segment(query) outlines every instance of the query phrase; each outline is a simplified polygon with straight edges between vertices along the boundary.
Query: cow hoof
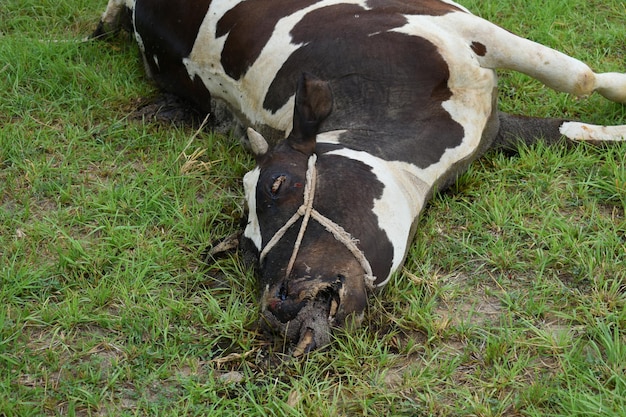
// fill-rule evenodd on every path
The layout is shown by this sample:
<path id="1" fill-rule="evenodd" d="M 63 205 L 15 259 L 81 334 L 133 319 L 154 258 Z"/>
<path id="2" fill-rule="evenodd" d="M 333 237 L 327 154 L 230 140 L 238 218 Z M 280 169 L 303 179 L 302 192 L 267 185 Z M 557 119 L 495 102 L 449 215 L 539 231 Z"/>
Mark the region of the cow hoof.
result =
<path id="1" fill-rule="evenodd" d="M 195 127 L 204 126 L 206 114 L 200 111 L 191 103 L 174 95 L 165 93 L 161 94 L 154 98 L 148 99 L 139 104 L 138 108 L 131 114 L 130 118 L 137 120 L 146 120 L 161 123 Z"/>

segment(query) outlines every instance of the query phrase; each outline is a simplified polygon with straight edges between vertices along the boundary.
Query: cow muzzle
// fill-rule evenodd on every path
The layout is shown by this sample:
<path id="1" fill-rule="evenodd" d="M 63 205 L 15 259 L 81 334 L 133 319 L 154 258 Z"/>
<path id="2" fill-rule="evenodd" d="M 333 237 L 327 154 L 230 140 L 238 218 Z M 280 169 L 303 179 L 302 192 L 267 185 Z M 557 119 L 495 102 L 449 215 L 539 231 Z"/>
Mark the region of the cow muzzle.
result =
<path id="1" fill-rule="evenodd" d="M 315 349 L 319 349 L 329 344 L 333 328 L 340 328 L 349 325 L 359 325 L 362 320 L 367 303 L 368 296 L 362 275 L 348 275 L 338 274 L 326 279 L 306 277 L 283 282 L 271 288 L 267 286 L 262 297 L 261 326 L 263 330 L 279 334 L 289 342 L 296 345 L 292 352 L 294 357 L 299 357 Z"/>

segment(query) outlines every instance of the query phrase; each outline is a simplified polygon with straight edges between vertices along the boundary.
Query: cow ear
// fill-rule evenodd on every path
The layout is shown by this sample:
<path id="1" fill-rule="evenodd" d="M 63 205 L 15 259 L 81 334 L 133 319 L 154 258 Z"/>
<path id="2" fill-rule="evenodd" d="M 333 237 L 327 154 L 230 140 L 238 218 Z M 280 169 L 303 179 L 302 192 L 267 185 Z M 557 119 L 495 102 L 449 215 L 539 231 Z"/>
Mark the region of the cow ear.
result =
<path id="1" fill-rule="evenodd" d="M 299 80 L 296 92 L 292 131 L 287 139 L 288 142 L 291 147 L 307 155 L 311 154 L 315 151 L 316 137 L 321 124 L 328 116 L 331 113 L 333 102 L 332 92 L 330 88 L 329 83 L 307 73 L 303 73 Z"/>

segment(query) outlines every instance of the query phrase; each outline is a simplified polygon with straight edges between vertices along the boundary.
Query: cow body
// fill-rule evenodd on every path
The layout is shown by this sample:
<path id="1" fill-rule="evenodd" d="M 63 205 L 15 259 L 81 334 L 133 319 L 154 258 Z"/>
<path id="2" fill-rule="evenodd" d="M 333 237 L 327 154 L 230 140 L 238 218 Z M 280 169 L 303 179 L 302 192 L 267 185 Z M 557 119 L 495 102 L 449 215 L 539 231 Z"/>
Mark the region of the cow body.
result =
<path id="1" fill-rule="evenodd" d="M 527 73 L 555 89 L 583 97 L 596 91 L 613 100 L 626 103 L 626 75 L 617 73 L 595 74 L 584 64 L 561 53 L 516 36 L 472 14 L 456 3 L 439 0 L 200 0 L 193 2 L 170 0 L 110 0 L 97 34 L 113 31 L 127 15 L 142 52 L 147 71 L 161 88 L 192 101 L 199 109 L 209 112 L 211 97 L 223 100 L 244 124 L 262 133 L 274 146 L 254 145 L 258 166 L 244 177 L 250 219 L 243 235 L 261 255 L 262 310 L 265 321 L 299 344 L 297 352 L 327 343 L 329 328 L 343 325 L 350 316 L 358 320 L 365 308 L 368 292 L 385 284 L 402 265 L 420 212 L 434 190 L 444 188 L 473 161 L 491 147 L 507 145 L 516 134 L 532 141 L 538 134 L 555 141 L 563 134 L 570 140 L 624 140 L 625 126 L 600 127 L 571 122 L 514 118 L 498 113 L 495 68 L 507 68 Z M 304 203 L 314 168 L 316 182 L 310 204 Z M 294 217 L 294 227 L 283 227 L 299 210 L 310 213 Z"/>

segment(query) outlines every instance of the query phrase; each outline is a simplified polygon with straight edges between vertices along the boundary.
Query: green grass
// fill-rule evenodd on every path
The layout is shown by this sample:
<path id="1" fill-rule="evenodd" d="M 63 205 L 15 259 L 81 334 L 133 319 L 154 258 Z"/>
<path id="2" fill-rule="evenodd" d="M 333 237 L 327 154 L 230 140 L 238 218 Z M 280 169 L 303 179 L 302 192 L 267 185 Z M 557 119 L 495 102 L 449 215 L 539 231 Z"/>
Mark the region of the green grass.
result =
<path id="1" fill-rule="evenodd" d="M 123 35 L 108 43 L 79 42 L 94 28 L 106 2 L 91 0 L 4 0 L 0 12 L 0 415 L 159 416 L 203 415 L 306 416 L 366 415 L 415 416 L 624 416 L 626 405 L 626 145 L 599 148 L 581 145 L 568 150 L 534 146 L 513 157 L 495 153 L 472 165 L 451 190 L 436 196 L 423 216 L 405 268 L 372 303 L 363 327 L 350 333 L 340 332 L 330 348 L 303 361 L 288 361 L 254 332 L 258 311 L 253 273 L 236 254 L 205 268 L 202 256 L 208 244 L 236 230 L 244 211 L 241 178 L 254 162 L 233 139 L 128 118 L 141 100 L 157 93 L 144 74 L 135 46 Z M 626 7 L 621 0 L 467 1 L 463 4 L 490 20 L 584 60 L 599 71 L 624 71 L 626 59 Z M 595 96 L 581 101 L 551 91 L 522 75 L 502 72 L 501 105 L 506 111 L 544 116 L 562 116 L 609 124 L 626 123 L 626 108 Z"/>

